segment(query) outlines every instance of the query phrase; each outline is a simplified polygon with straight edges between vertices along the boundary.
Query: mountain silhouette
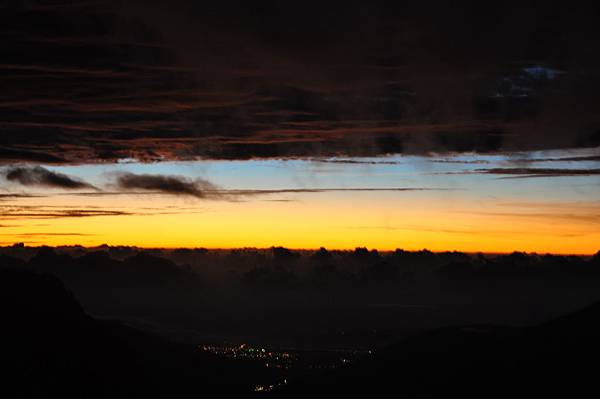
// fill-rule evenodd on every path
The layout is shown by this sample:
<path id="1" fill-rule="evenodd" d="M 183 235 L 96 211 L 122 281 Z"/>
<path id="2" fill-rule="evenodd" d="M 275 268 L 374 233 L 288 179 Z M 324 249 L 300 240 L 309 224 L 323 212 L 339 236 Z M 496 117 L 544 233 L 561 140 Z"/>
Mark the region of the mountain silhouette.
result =
<path id="1" fill-rule="evenodd" d="M 565 394 L 571 396 L 595 389 L 595 362 L 600 356 L 600 302 L 581 309 L 581 305 L 597 300 L 598 255 L 590 258 L 528 255 L 520 253 L 500 256 L 469 256 L 459 253 L 402 252 L 380 253 L 360 248 L 352 252 L 294 252 L 281 248 L 263 251 L 178 251 L 175 255 L 186 263 L 176 263 L 170 253 L 132 249 L 115 251 L 79 249 L 7 247 L 0 255 L 0 341 L 2 388 L 13 397 L 183 397 L 216 392 L 235 395 L 252 391 L 256 385 L 278 381 L 274 371 L 250 360 L 231 360 L 199 351 L 196 334 L 176 343 L 171 340 L 184 336 L 177 330 L 171 335 L 157 327 L 156 334 L 130 326 L 145 326 L 126 316 L 176 316 L 202 331 L 254 331 L 266 343 L 276 344 L 279 336 L 267 333 L 275 330 L 290 342 L 308 342 L 318 349 L 322 343 L 364 348 L 356 342 L 376 342 L 374 353 L 335 369 L 299 373 L 272 393 L 283 396 L 326 394 L 338 396 L 390 392 L 398 395 L 421 396 L 456 394 L 464 397 Z M 410 304 L 410 297 L 446 307 L 419 312 L 391 312 L 397 305 Z M 373 328 L 382 321 L 403 323 L 412 329 L 384 330 L 381 341 L 356 328 Z M 518 306 L 533 315 L 530 322 L 506 322 Z M 491 322 L 469 317 L 469 312 L 477 316 L 488 312 Z M 548 311 L 540 316 L 526 309 Z"/>
<path id="2" fill-rule="evenodd" d="M 528 395 L 535 397 L 560 394 L 574 396 L 597 392 L 597 369 L 595 365 L 600 357 L 600 303 L 596 303 L 580 311 L 531 327 L 474 326 L 455 328 L 443 328 L 416 335 L 379 351 L 371 357 L 363 359 L 354 365 L 327 373 L 315 378 L 294 382 L 280 391 L 281 396 L 299 396 L 318 391 L 322 394 L 334 394 L 339 396 L 388 392 L 392 394 L 424 397 L 446 395 L 458 395 L 462 397 L 510 397 Z"/>
<path id="3" fill-rule="evenodd" d="M 113 321 L 97 320 L 87 315 L 74 298 L 57 278 L 29 270 L 2 268 L 0 272 L 0 316 L 3 320 L 0 344 L 1 359 L 2 391 L 10 397 L 116 398 L 121 397 L 180 397 L 194 391 L 198 396 L 213 391 L 236 394 L 250 391 L 256 381 L 262 378 L 258 367 L 249 363 L 227 361 L 199 351 L 186 345 L 174 343 Z"/>

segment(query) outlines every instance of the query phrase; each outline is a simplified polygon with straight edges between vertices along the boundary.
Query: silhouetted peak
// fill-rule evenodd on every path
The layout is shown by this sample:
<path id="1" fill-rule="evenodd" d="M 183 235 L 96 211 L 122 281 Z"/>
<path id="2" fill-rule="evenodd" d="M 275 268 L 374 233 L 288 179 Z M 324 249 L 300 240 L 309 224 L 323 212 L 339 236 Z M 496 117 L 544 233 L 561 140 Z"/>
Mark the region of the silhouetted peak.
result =
<path id="1" fill-rule="evenodd" d="M 41 247 L 34 256 L 30 259 L 29 264 L 33 268 L 43 272 L 52 272 L 58 268 L 64 266 L 72 261 L 72 258 L 68 255 L 62 254 L 58 254 L 53 248 L 49 247 Z"/>
<path id="2" fill-rule="evenodd" d="M 81 319 L 85 317 L 83 310 L 73 296 L 56 277 L 24 269 L 2 269 L 0 273 L 0 305 L 4 319 L 14 317 L 12 318 L 26 322 L 36 321 L 36 323 L 51 323 L 44 328 L 51 328 L 53 323 L 60 320 L 73 319 Z"/>
<path id="3" fill-rule="evenodd" d="M 316 262 L 319 263 L 326 262 L 332 259 L 332 254 L 323 247 L 321 247 L 311 255 L 311 259 Z"/>
<path id="4" fill-rule="evenodd" d="M 272 247 L 271 250 L 273 257 L 276 262 L 289 262 L 294 260 L 298 258 L 299 256 L 298 254 L 293 252 L 287 248 L 283 247 Z"/>
<path id="5" fill-rule="evenodd" d="M 369 251 L 366 247 L 357 247 L 352 253 L 353 257 L 358 261 L 363 262 L 373 262 L 379 259 L 380 257 L 379 252 L 375 249 Z"/>
<path id="6" fill-rule="evenodd" d="M 174 262 L 167 259 L 142 252 L 127 258 L 124 262 L 127 267 L 137 271 L 151 273 L 169 273 L 182 271 Z"/>

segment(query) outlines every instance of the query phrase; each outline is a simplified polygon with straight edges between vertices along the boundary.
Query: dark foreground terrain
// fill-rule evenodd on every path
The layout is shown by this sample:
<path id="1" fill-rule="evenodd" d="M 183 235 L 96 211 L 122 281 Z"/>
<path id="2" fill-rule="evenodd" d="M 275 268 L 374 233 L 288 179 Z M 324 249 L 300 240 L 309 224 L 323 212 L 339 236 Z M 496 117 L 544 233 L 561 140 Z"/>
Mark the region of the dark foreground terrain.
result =
<path id="1" fill-rule="evenodd" d="M 115 298 L 123 299 L 126 307 L 138 300 L 150 309 L 168 299 L 169 285 L 199 289 L 193 271 L 145 254 L 118 262 L 96 255 L 77 258 L 42 252 L 26 260 L 3 256 L 0 271 L 0 339 L 1 389 L 12 397 L 80 397 L 84 398 L 213 396 L 215 392 L 236 395 L 261 390 L 282 396 L 304 396 L 317 393 L 335 395 L 380 394 L 420 396 L 459 395 L 463 397 L 489 397 L 562 394 L 572 396 L 585 392 L 594 395 L 597 391 L 597 362 L 600 357 L 600 304 L 596 303 L 545 321 L 519 325 L 501 323 L 510 303 L 526 305 L 526 287 L 560 286 L 549 291 L 531 290 L 531 302 L 543 304 L 537 296 L 560 292 L 555 301 L 562 306 L 544 302 L 551 313 L 573 305 L 595 296 L 597 256 L 587 260 L 572 259 L 558 268 L 546 259 L 543 264 L 520 255 L 509 258 L 527 265 L 509 269 L 505 258 L 503 273 L 478 264 L 481 260 L 467 258 L 441 265 L 433 274 L 444 297 L 472 295 L 473 301 L 481 300 L 498 323 L 457 323 L 463 318 L 439 320 L 455 320 L 449 326 L 404 330 L 393 338 L 391 329 L 387 333 L 387 342 L 366 350 L 360 345 L 365 339 L 343 341 L 348 345 L 355 343 L 355 351 L 321 352 L 303 349 L 294 351 L 269 349 L 267 334 L 264 346 L 234 345 L 215 343 L 199 348 L 202 342 L 181 338 L 181 331 L 171 334 L 88 314 L 89 306 L 80 306 L 80 296 L 93 305 L 105 297 L 110 306 L 116 306 Z M 370 282 L 352 282 L 351 288 L 343 292 L 358 292 L 361 300 L 377 295 L 366 288 Z M 377 282 L 379 290 L 406 293 L 413 282 L 396 281 L 395 286 Z M 72 294 L 91 284 L 89 276 L 104 276 L 106 281 L 95 281 L 94 301 L 83 295 Z M 313 298 L 305 308 L 289 310 L 295 316 L 304 314 L 304 321 L 311 320 L 310 311 L 322 303 Z M 295 303 L 281 289 L 268 293 L 268 298 L 281 298 L 281 306 Z M 265 292 L 252 287 L 244 295 L 258 297 Z M 369 327 L 360 318 L 354 326 L 359 332 Z M 295 287 L 294 295 L 310 293 L 309 288 Z M 491 289 L 500 302 L 495 305 L 488 298 Z M 373 268 L 382 268 L 381 259 L 377 254 Z M 128 284 L 135 295 L 123 296 Z M 230 323 L 244 327 L 243 321 L 232 319 Z M 286 329 L 285 316 L 281 316 L 282 330 Z M 337 283 L 322 286 L 334 290 Z M 197 299 L 183 291 L 187 300 Z M 358 317 L 363 308 L 355 304 Z M 141 276 L 154 280 L 138 281 Z M 229 318 L 234 313 L 224 308 Z M 321 325 L 309 326 L 318 331 Z"/>
<path id="2" fill-rule="evenodd" d="M 101 321 L 87 316 L 74 298 L 55 277 L 25 270 L 5 269 L 0 271 L 0 312 L 2 320 L 0 339 L 2 392 L 10 393 L 7 397 L 76 397 L 86 398 L 145 397 L 182 397 L 191 392 L 202 394 L 209 392 L 241 393 L 252 390 L 257 381 L 270 381 L 268 373 L 250 362 L 226 360 L 197 350 L 190 346 L 171 342 L 112 321 Z"/>
<path id="3" fill-rule="evenodd" d="M 378 352 L 374 356 L 347 367 L 311 380 L 297 381 L 281 389 L 278 393 L 282 395 L 306 395 L 317 391 L 324 394 L 343 395 L 394 393 L 413 397 L 449 395 L 463 397 L 522 397 L 527 394 L 533 397 L 560 395 L 566 397 L 596 396 L 600 389 L 598 382 L 598 361 L 600 354 L 600 304 L 597 303 L 575 313 L 530 328 L 508 328 L 485 326 L 439 329 L 411 337 Z"/>

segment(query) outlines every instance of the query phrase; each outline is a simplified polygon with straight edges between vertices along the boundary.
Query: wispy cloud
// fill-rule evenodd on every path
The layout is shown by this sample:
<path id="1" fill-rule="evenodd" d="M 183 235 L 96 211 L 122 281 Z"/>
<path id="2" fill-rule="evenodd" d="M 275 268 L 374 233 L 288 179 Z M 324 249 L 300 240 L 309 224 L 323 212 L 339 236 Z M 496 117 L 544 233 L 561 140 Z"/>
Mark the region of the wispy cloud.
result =
<path id="1" fill-rule="evenodd" d="M 312 159 L 311 162 L 322 163 L 344 164 L 357 165 L 399 165 L 402 163 L 398 161 L 372 160 L 348 159 Z"/>
<path id="2" fill-rule="evenodd" d="M 472 160 L 465 160 L 443 159 L 432 159 L 429 161 L 434 163 L 455 164 L 489 164 L 490 162 L 491 161 L 478 159 Z"/>
<path id="3" fill-rule="evenodd" d="M 136 214 L 131 212 L 120 210 L 103 209 L 95 208 L 50 206 L 38 205 L 0 205 L 0 220 L 36 219 L 76 218 L 87 217 L 112 216 L 122 216 Z"/>
<path id="4" fill-rule="evenodd" d="M 218 187 L 206 180 L 200 179 L 192 180 L 182 176 L 168 175 L 134 174 L 132 173 L 120 173 L 116 175 L 116 186 L 121 189 L 146 190 L 173 195 L 179 195 L 190 196 L 198 198 L 205 198 L 209 195 L 213 195 L 218 192 Z"/>
<path id="5" fill-rule="evenodd" d="M 554 168 L 482 168 L 480 169 L 468 170 L 449 172 L 436 172 L 431 174 L 438 175 L 466 175 L 481 174 L 498 175 L 500 179 L 514 179 L 531 178 L 554 177 L 574 177 L 595 176 L 600 175 L 600 169 L 576 169 Z"/>
<path id="6" fill-rule="evenodd" d="M 516 163 L 549 162 L 600 162 L 600 155 L 591 155 L 587 156 L 579 156 L 565 157 L 543 158 L 525 158 L 521 159 L 511 160 L 511 162 Z"/>
<path id="7" fill-rule="evenodd" d="M 430 188 L 408 187 L 385 187 L 387 188 L 369 187 L 341 188 L 337 188 L 310 188 L 276 189 L 263 189 L 241 190 L 222 190 L 217 193 L 222 195 L 239 196 L 268 195 L 273 194 L 319 193 L 338 192 L 402 192 L 425 191 L 437 191 L 456 190 L 449 188 Z"/>
<path id="8" fill-rule="evenodd" d="M 30 167 L 19 167 L 10 167 L 3 172 L 5 179 L 9 181 L 18 183 L 24 186 L 38 186 L 71 190 L 86 189 L 97 189 L 93 185 L 67 175 L 51 171 L 40 166 Z"/>
<path id="9" fill-rule="evenodd" d="M 70 232 L 63 233 L 55 232 L 37 232 L 33 233 L 21 233 L 13 234 L 15 233 L 7 234 L 3 234 L 1 235 L 7 236 L 9 235 L 15 237 L 41 237 L 64 236 L 95 236 L 95 234 L 80 233 Z"/>
<path id="10" fill-rule="evenodd" d="M 1 193 L 0 196 L 0 201 L 10 200 L 14 199 L 23 198 L 39 198 L 47 196 L 45 195 L 30 194 L 22 193 Z"/>
<path id="11" fill-rule="evenodd" d="M 492 168 L 488 169 L 479 169 L 474 172 L 497 175 L 508 175 L 502 178 L 528 178 L 551 177 L 578 176 L 587 176 L 600 175 L 600 169 L 575 169 L 553 168 Z"/>

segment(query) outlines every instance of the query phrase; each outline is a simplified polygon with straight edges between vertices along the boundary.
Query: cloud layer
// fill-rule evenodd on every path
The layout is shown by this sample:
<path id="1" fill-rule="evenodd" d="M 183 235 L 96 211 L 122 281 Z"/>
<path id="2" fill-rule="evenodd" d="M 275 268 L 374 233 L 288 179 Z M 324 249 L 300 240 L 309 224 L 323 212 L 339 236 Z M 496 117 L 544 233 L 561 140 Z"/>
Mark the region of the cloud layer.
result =
<path id="1" fill-rule="evenodd" d="M 210 4 L 186 0 L 125 2 L 114 0 L 56 2 L 55 1 L 13 1 L 0 7 L 0 36 L 4 45 L 0 69 L 0 163 L 56 163 L 113 162 L 124 158 L 151 161 L 205 158 L 234 159 L 281 157 L 374 156 L 394 153 L 423 154 L 434 152 L 500 152 L 600 146 L 600 113 L 596 112 L 600 87 L 600 55 L 590 51 L 600 39 L 596 10 L 581 8 L 566 10 L 566 3 L 533 7 L 523 2 L 488 4 L 469 2 L 449 5 L 444 2 L 336 1 L 247 2 L 228 0 Z"/>

